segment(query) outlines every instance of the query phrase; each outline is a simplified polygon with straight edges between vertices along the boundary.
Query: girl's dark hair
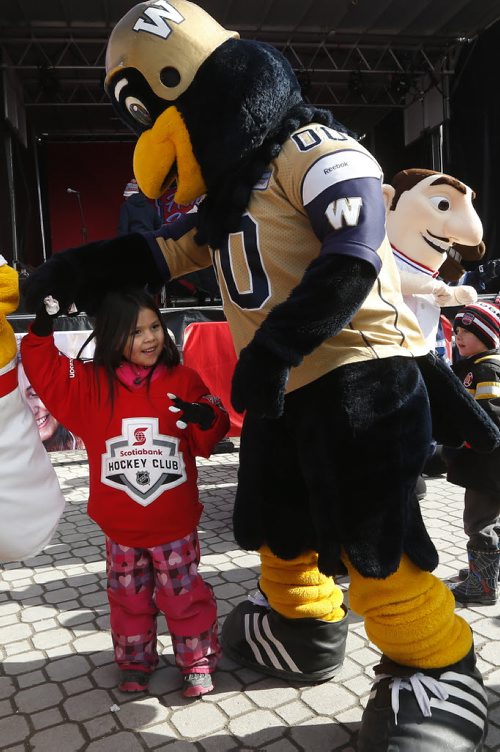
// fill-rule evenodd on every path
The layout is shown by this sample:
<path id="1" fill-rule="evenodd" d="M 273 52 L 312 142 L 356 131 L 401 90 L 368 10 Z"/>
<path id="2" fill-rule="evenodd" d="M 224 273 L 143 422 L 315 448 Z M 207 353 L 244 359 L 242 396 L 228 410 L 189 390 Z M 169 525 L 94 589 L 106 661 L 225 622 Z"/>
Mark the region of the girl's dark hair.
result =
<path id="1" fill-rule="evenodd" d="M 159 309 L 152 296 L 142 289 L 133 289 L 124 291 L 114 291 L 106 294 L 94 318 L 94 328 L 91 335 L 82 347 L 79 354 L 91 340 L 95 338 L 95 350 L 93 361 L 95 370 L 102 368 L 106 372 L 109 388 L 109 399 L 113 407 L 116 385 L 118 381 L 116 370 L 123 361 L 123 354 L 130 334 L 135 328 L 140 309 L 146 308 L 152 311 L 157 315 L 162 327 L 165 337 L 164 349 L 156 363 L 151 370 L 146 380 L 149 383 L 155 368 L 160 364 L 171 368 L 180 364 L 180 357 L 176 346 L 169 334 Z"/>

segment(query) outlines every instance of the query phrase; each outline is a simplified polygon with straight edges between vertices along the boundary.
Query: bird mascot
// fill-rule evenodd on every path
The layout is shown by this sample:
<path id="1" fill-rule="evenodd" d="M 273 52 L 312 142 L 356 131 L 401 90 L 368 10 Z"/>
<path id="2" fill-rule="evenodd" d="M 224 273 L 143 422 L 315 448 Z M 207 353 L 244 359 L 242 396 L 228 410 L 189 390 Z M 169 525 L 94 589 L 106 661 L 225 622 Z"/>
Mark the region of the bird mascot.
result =
<path id="1" fill-rule="evenodd" d="M 415 319 L 402 300 L 398 273 L 386 232 L 381 169 L 373 157 L 328 112 L 305 103 L 289 62 L 273 46 L 244 39 L 222 27 L 197 4 L 181 0 L 137 3 L 116 25 L 108 41 L 105 88 L 118 114 L 139 135 L 134 154 L 134 172 L 142 191 L 155 198 L 177 179 L 176 201 L 182 205 L 204 194 L 198 209 L 154 233 L 117 238 L 58 253 L 32 275 L 27 292 L 28 305 L 35 311 L 47 294 L 92 312 L 106 289 L 134 284 L 157 288 L 169 279 L 215 265 L 225 312 L 239 357 L 232 383 L 232 405 L 246 413 L 241 439 L 239 476 L 233 523 L 239 546 L 261 552 L 260 598 L 241 603 L 227 616 L 222 635 L 224 651 L 234 660 L 264 672 L 301 681 L 329 679 L 342 663 L 348 626 L 342 592 L 331 576 L 344 566 L 350 576 L 350 607 L 364 617 L 368 636 L 383 654 L 375 688 L 364 714 L 357 747 L 362 752 L 388 750 L 479 750 L 486 731 L 486 699 L 481 677 L 477 670 L 470 626 L 454 612 L 454 597 L 432 573 L 438 557 L 424 526 L 414 491 L 431 439 L 431 409 L 436 405 L 433 432 L 455 446 L 464 440 L 488 452 L 500 442 L 498 432 L 451 373 L 430 356 Z"/>
<path id="2" fill-rule="evenodd" d="M 35 555 L 49 542 L 60 518 L 65 504 L 55 472 L 40 437 L 37 425 L 28 404 L 23 400 L 18 383 L 18 368 L 16 338 L 13 330 L 5 315 L 15 312 L 19 303 L 18 273 L 0 255 L 0 412 L 1 416 L 0 439 L 1 478 L 0 491 L 0 562 L 18 561 Z"/>
<path id="3" fill-rule="evenodd" d="M 437 278 L 444 264 L 448 268 L 459 248 L 460 259 L 478 260 L 484 255 L 485 247 L 482 241 L 482 225 L 473 205 L 475 195 L 471 189 L 459 180 L 449 175 L 426 169 L 409 169 L 396 173 L 391 184 L 383 186 L 387 214 L 386 229 L 400 274 L 403 299 L 415 314 L 430 350 L 435 348 L 441 308 L 471 304 L 477 300 L 477 293 L 474 287 L 467 285 L 452 286 Z"/>

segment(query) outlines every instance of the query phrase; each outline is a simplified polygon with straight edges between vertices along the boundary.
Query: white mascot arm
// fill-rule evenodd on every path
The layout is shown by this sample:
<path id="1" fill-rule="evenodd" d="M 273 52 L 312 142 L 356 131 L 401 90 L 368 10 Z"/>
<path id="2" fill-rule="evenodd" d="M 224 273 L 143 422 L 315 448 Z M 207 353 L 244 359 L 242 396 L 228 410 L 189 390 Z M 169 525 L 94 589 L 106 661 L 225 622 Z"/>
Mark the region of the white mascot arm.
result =
<path id="1" fill-rule="evenodd" d="M 435 303 L 441 307 L 450 307 L 460 305 L 467 305 L 477 300 L 477 291 L 472 287 L 467 285 L 455 286 L 449 286 L 444 281 L 422 275 L 417 275 L 400 270 L 401 286 L 402 292 L 404 296 L 430 294 L 434 296 Z"/>
<path id="2" fill-rule="evenodd" d="M 0 461 L 2 468 L 0 491 L 0 562 L 18 561 L 35 555 L 49 542 L 61 516 L 65 504 L 54 469 L 40 437 L 34 417 L 26 401 L 22 398 L 18 380 L 17 352 L 15 334 L 5 316 L 17 309 L 19 299 L 18 274 L 0 255 L 0 413 L 2 417 L 0 424 Z"/>
<path id="3" fill-rule="evenodd" d="M 418 275 L 400 270 L 401 287 L 402 293 L 406 296 L 416 294 L 430 294 L 435 296 L 441 292 L 443 287 L 444 288 L 448 287 L 445 283 L 432 277 L 422 275 Z"/>

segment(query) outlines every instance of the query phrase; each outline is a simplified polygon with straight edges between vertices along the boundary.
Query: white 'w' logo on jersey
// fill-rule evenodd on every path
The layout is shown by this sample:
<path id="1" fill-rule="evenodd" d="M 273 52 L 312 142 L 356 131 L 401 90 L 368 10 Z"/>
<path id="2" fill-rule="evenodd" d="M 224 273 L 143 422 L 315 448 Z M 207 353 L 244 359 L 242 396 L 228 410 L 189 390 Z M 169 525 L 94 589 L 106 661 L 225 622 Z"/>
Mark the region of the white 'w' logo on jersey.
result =
<path id="1" fill-rule="evenodd" d="M 361 197 L 352 197 L 348 198 L 342 198 L 332 202 L 327 208 L 325 213 L 328 220 L 334 229 L 339 230 L 344 224 L 350 226 L 356 226 L 358 222 L 361 209 L 363 202 Z"/>

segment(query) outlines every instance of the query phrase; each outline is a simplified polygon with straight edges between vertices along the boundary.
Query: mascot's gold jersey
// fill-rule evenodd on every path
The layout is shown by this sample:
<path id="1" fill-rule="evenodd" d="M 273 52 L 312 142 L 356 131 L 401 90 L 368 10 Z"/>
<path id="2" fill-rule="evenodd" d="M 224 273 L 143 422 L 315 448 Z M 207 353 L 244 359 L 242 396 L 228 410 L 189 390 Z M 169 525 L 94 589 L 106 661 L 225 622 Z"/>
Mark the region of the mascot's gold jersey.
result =
<path id="1" fill-rule="evenodd" d="M 217 272 L 225 311 L 238 353 L 251 340 L 255 331 L 275 306 L 285 300 L 302 279 L 306 270 L 318 257 L 334 254 L 348 255 L 368 262 L 376 269 L 378 276 L 368 296 L 349 324 L 336 336 L 326 340 L 297 367 L 292 369 L 287 390 L 293 390 L 344 364 L 395 355 L 414 356 L 425 354 L 428 350 L 415 318 L 402 299 L 399 276 L 385 232 L 385 213 L 381 187 L 383 171 L 371 155 L 356 141 L 323 125 L 309 124 L 293 133 L 255 186 L 238 231 L 230 234 L 218 250 L 198 245 L 194 241 L 196 217 L 193 213 L 147 237 L 166 277 L 175 278 L 213 263 Z"/>

